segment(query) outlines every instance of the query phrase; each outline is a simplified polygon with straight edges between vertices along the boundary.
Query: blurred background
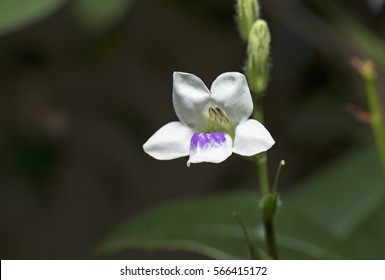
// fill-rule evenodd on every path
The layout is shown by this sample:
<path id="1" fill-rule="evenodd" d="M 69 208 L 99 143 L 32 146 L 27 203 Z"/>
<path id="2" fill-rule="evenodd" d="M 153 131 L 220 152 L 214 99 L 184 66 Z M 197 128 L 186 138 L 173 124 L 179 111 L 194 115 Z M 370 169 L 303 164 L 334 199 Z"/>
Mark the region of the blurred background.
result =
<path id="1" fill-rule="evenodd" d="M 0 258 L 5 259 L 89 259 L 89 253 L 113 229 L 124 221 L 160 203 L 188 197 L 196 197 L 238 189 L 256 189 L 258 180 L 253 164 L 235 155 L 220 165 L 201 164 L 186 168 L 186 158 L 170 161 L 156 161 L 143 152 L 142 145 L 161 126 L 176 119 L 172 104 L 172 72 L 179 71 L 194 73 L 208 85 L 222 72 L 243 70 L 246 46 L 239 38 L 235 22 L 235 0 L 117 0 L 105 1 L 83 0 L 0 0 Z M 272 37 L 271 81 L 265 100 L 266 126 L 277 142 L 269 152 L 272 177 L 280 159 L 285 159 L 287 163 L 281 178 L 280 192 L 289 192 L 300 182 L 350 149 L 372 140 L 367 120 L 365 95 L 360 79 L 350 65 L 351 57 L 370 57 L 378 61 L 380 74 L 385 58 L 382 39 L 385 34 L 383 0 L 322 0 L 261 0 L 262 16 L 268 22 Z M 127 250 L 120 253 L 100 256 L 104 258 L 206 258 L 202 255 L 185 252 L 146 252 Z"/>

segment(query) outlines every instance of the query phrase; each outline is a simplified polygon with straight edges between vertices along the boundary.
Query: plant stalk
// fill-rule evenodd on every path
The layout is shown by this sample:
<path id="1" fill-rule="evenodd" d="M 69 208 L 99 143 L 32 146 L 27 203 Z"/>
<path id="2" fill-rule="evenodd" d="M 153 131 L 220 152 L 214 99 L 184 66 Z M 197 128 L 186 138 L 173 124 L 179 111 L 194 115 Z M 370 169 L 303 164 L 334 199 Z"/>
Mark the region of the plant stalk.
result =
<path id="1" fill-rule="evenodd" d="M 273 216 L 269 216 L 271 217 L 264 217 L 264 221 L 265 235 L 268 251 L 271 257 L 276 260 L 280 257 L 278 257 L 278 252 L 276 243 L 274 225 Z"/>
<path id="2" fill-rule="evenodd" d="M 369 60 L 365 60 L 360 63 L 359 71 L 363 79 L 365 89 L 367 97 L 368 104 L 371 115 L 371 126 L 375 142 L 382 166 L 384 175 L 385 177 L 385 136 L 383 122 L 383 115 L 379 99 L 379 96 L 376 85 L 376 75 L 373 62 Z"/>
<path id="3" fill-rule="evenodd" d="M 276 211 L 271 211 L 272 207 L 265 205 L 273 202 L 269 199 L 272 194 L 269 184 L 268 165 L 267 154 L 264 152 L 256 155 L 255 163 L 257 167 L 259 175 L 259 183 L 262 196 L 260 204 L 262 210 L 264 230 L 265 230 L 265 238 L 269 255 L 274 259 L 278 259 L 278 254 L 274 226 L 274 212 Z M 259 101 L 254 107 L 253 117 L 262 123 L 264 122 L 263 112 L 262 107 L 262 100 L 257 100 Z M 276 208 L 275 204 L 273 207 Z"/>

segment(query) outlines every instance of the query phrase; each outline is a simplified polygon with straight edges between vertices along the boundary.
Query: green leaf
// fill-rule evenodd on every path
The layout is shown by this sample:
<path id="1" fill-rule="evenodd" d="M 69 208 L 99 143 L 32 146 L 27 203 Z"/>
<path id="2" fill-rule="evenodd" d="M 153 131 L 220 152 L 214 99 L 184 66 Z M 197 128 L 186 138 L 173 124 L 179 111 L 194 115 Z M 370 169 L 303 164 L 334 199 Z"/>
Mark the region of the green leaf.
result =
<path id="1" fill-rule="evenodd" d="M 335 22 L 340 29 L 350 38 L 352 42 L 361 48 L 364 53 L 374 59 L 376 63 L 385 68 L 385 56 L 384 52 L 385 44 L 382 40 L 371 31 L 351 18 L 346 14 L 343 13 L 343 11 L 337 11 L 335 15 Z"/>
<path id="2" fill-rule="evenodd" d="M 297 209 L 303 213 L 316 224 L 338 238 L 345 238 L 353 233 L 353 231 L 374 212 L 381 207 L 384 201 L 385 189 L 381 168 L 375 149 L 372 147 L 357 151 L 351 155 L 328 166 L 328 168 L 318 173 L 317 178 L 313 178 L 303 183 L 301 189 L 290 195 L 284 202 L 289 204 L 295 205 Z"/>
<path id="3" fill-rule="evenodd" d="M 362 50 L 364 54 L 370 57 L 383 68 L 385 68 L 385 56 L 384 51 L 385 45 L 384 41 L 370 30 L 356 20 L 350 15 L 341 7 L 339 7 L 336 1 L 313 0 L 309 0 L 309 3 L 315 7 L 323 12 L 336 26 L 339 29 L 346 35 L 348 39 Z"/>
<path id="4" fill-rule="evenodd" d="M 371 147 L 356 151 L 327 166 L 312 178 L 303 183 L 293 192 L 282 197 L 283 203 L 277 214 L 276 223 L 280 256 L 284 259 L 338 259 L 385 258 L 385 227 L 383 222 L 385 218 L 385 190 L 383 177 L 375 149 Z M 120 227 L 97 248 L 97 252 L 111 252 L 128 248 L 145 249 L 179 249 L 190 250 L 204 254 L 214 258 L 249 258 L 247 246 L 241 229 L 231 214 L 235 210 L 248 228 L 249 236 L 261 244 L 263 235 L 258 206 L 258 196 L 253 192 L 238 192 L 228 194 L 171 203 L 153 209 Z"/>
<path id="5" fill-rule="evenodd" d="M 23 27 L 36 21 L 50 14 L 59 8 L 67 0 L 33 0 L 35 1 L 27 0 L 0 0 L 0 35 L 10 32 Z"/>
<path id="6" fill-rule="evenodd" d="M 160 206 L 132 220 L 120 227 L 113 233 L 97 248 L 97 252 L 106 252 L 119 250 L 127 248 L 166 249 L 182 249 L 198 252 L 214 258 L 224 259 L 249 258 L 248 249 L 242 230 L 232 213 L 236 211 L 238 215 L 246 225 L 257 223 L 253 218 L 258 216 L 258 198 L 256 194 L 250 193 L 233 193 L 218 196 L 176 202 Z"/>
<path id="7" fill-rule="evenodd" d="M 385 229 L 383 225 L 385 200 L 385 185 L 380 163 L 374 147 L 369 147 L 357 151 L 331 164 L 325 169 L 321 171 L 314 177 L 303 183 L 300 188 L 284 198 L 284 203 L 277 219 L 278 232 L 306 243 L 316 244 L 328 252 L 333 252 L 336 256 L 329 255 L 332 259 L 341 257 L 354 259 L 375 258 L 385 258 L 385 250 L 373 251 L 374 248 L 385 242 Z"/>
<path id="8" fill-rule="evenodd" d="M 303 183 L 298 189 L 283 198 L 283 204 L 280 212 L 277 216 L 277 231 L 282 235 L 290 239 L 294 237 L 296 241 L 303 242 L 303 246 L 308 250 L 311 246 L 305 246 L 306 243 L 317 246 L 315 253 L 322 253 L 323 258 L 376 259 L 385 258 L 385 250 L 372 250 L 385 242 L 385 229 L 383 225 L 385 200 L 385 185 L 380 163 L 374 147 L 370 147 L 358 150 L 331 164 L 312 178 Z M 289 241 L 288 248 L 292 245 Z M 302 247 L 297 247 L 297 251 Z"/>
<path id="9" fill-rule="evenodd" d="M 76 0 L 72 2 L 72 6 L 74 15 L 85 30 L 92 32 L 102 32 L 112 27 L 120 20 L 121 20 L 128 9 L 134 1 L 132 0 L 112 0 L 106 1 L 84 0 Z"/>
<path id="10" fill-rule="evenodd" d="M 353 233 L 344 243 L 345 248 L 349 248 L 352 254 L 358 259 L 385 259 L 385 227 L 384 223 L 385 219 L 385 206 L 384 204 L 370 215 L 367 217 L 368 219 L 364 221 L 359 229 Z"/>

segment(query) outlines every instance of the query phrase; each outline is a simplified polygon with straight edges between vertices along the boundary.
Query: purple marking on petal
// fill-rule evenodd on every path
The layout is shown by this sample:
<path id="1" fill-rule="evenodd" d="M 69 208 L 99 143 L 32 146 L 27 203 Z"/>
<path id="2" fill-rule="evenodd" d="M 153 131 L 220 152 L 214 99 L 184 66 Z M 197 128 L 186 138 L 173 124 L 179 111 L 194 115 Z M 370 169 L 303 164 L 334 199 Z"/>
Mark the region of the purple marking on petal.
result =
<path id="1" fill-rule="evenodd" d="M 190 146 L 190 150 L 195 150 L 198 148 L 202 148 L 204 149 L 210 147 L 214 147 L 222 145 L 226 140 L 225 133 L 221 132 L 212 132 L 210 133 L 194 133 L 191 139 Z"/>

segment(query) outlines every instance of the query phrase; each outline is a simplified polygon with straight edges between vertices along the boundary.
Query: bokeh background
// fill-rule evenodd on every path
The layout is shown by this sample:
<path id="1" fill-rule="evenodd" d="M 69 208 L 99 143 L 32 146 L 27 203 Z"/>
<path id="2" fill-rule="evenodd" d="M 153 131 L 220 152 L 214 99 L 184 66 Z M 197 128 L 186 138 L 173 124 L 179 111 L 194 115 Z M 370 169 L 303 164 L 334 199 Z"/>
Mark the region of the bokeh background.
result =
<path id="1" fill-rule="evenodd" d="M 161 203 L 188 197 L 198 197 L 230 190 L 257 188 L 257 175 L 251 163 L 234 155 L 221 165 L 201 164 L 186 168 L 186 158 L 163 162 L 154 160 L 143 152 L 142 145 L 160 126 L 176 119 L 171 100 L 173 70 L 194 73 L 209 85 L 219 74 L 229 71 L 242 71 L 246 54 L 246 45 L 240 40 L 235 23 L 235 0 L 125 0 L 104 1 L 84 0 L 42 0 L 38 1 L 0 0 L 0 177 L 0 258 L 5 259 L 89 259 L 89 254 L 111 230 L 131 217 Z M 384 50 L 380 41 L 385 35 L 383 0 L 336 1 L 296 0 L 261 0 L 262 16 L 268 22 L 272 36 L 270 84 L 265 99 L 266 125 L 277 143 L 269 152 L 269 161 L 272 178 L 279 161 L 284 158 L 287 163 L 281 178 L 280 192 L 288 192 L 319 169 L 329 164 L 353 147 L 371 141 L 370 127 L 365 122 L 366 101 L 361 81 L 349 64 L 352 57 L 379 57 Z M 206 258 L 202 255 L 185 252 L 125 250 L 119 253 L 100 256 L 106 258 Z"/>

